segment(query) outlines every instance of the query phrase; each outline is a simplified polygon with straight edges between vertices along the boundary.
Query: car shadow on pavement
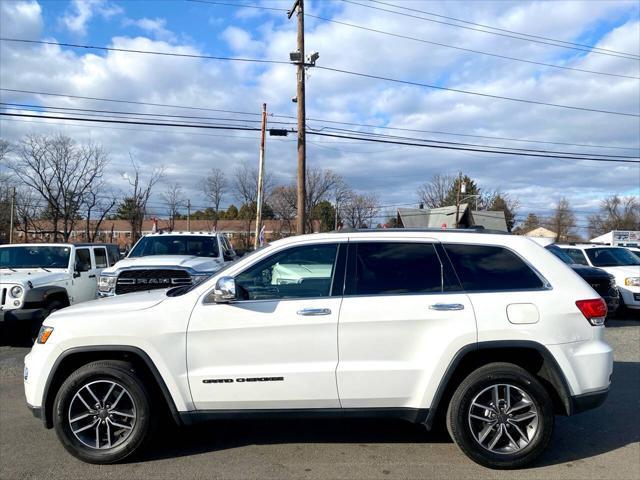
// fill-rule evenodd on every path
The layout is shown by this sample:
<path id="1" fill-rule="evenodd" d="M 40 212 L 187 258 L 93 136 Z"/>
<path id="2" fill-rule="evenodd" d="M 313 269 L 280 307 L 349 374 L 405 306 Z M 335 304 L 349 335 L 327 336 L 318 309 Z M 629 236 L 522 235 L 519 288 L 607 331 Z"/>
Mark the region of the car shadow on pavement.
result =
<path id="1" fill-rule="evenodd" d="M 260 420 L 214 421 L 188 427 L 163 426 L 159 437 L 165 439 L 152 445 L 136 460 L 145 461 L 185 456 L 230 449 L 251 445 L 322 443 L 366 444 L 385 443 L 451 443 L 448 434 L 443 432 L 426 432 L 424 427 L 399 420 L 383 419 L 361 419 L 333 418 L 329 419 L 285 420 Z M 166 442 L 166 438 L 171 438 L 171 442 Z"/>
<path id="2" fill-rule="evenodd" d="M 637 410 L 640 399 L 640 362 L 614 362 L 611 390 L 607 399 L 601 407 L 570 417 L 556 417 L 556 427 L 551 443 L 540 461 L 535 464 L 539 467 L 580 460 L 606 453 L 631 444 L 640 442 L 640 417 Z"/>
<path id="3" fill-rule="evenodd" d="M 309 420 L 215 421 L 189 427 L 180 428 L 164 424 L 156 438 L 163 439 L 150 446 L 136 461 L 147 461 L 187 456 L 236 448 L 254 444 L 327 443 L 364 444 L 387 443 L 452 443 L 446 432 L 427 432 L 423 427 L 398 420 L 380 419 L 371 420 L 359 419 L 331 419 Z M 637 414 L 637 407 L 640 400 L 640 362 L 615 362 L 611 391 L 604 405 L 596 409 L 571 417 L 556 417 L 556 428 L 549 447 L 541 459 L 532 466 L 533 468 L 575 461 L 606 453 L 640 441 L 640 418 Z"/>
<path id="4" fill-rule="evenodd" d="M 631 317 L 628 316 L 624 319 L 617 318 L 607 319 L 606 324 L 606 328 L 614 328 L 635 327 L 640 326 L 640 316 L 635 315 L 637 316 Z"/>

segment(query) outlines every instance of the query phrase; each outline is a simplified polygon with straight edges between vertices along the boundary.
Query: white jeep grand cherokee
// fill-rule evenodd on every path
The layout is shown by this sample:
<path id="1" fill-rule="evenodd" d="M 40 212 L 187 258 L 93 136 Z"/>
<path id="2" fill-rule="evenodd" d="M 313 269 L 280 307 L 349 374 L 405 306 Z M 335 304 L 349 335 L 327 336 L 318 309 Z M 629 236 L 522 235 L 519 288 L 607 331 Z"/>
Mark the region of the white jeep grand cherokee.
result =
<path id="1" fill-rule="evenodd" d="M 56 431 L 68 452 L 85 461 L 104 464 L 118 461 L 139 450 L 166 409 L 178 424 L 225 418 L 346 415 L 395 417 L 432 427 L 442 417 L 457 445 L 474 461 L 493 468 L 518 468 L 536 459 L 550 442 L 555 414 L 571 415 L 600 405 L 607 396 L 613 364 L 612 350 L 603 339 L 606 305 L 595 291 L 554 255 L 525 237 L 460 231 L 383 230 L 306 235 L 280 240 L 239 260 L 200 284 L 102 299 L 60 311 L 49 317 L 25 363 L 25 391 L 30 410 Z"/>

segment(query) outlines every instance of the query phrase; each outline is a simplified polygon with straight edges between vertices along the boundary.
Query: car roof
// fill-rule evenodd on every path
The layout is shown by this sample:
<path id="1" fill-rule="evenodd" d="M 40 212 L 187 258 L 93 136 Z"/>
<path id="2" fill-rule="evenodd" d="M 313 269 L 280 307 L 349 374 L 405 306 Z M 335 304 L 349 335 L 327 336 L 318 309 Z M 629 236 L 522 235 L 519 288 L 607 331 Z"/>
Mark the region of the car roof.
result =
<path id="1" fill-rule="evenodd" d="M 561 248 L 584 248 L 582 249 L 590 248 L 612 248 L 617 249 L 622 248 L 626 248 L 626 247 L 607 245 L 609 244 L 600 244 L 580 243 L 574 244 L 554 244 Z"/>
<path id="2" fill-rule="evenodd" d="M 160 232 L 155 232 L 144 235 L 145 237 L 152 236 L 188 236 L 186 235 L 193 236 L 205 236 L 214 237 L 220 234 L 216 232 L 196 231 L 175 231 L 171 232 L 159 231 Z"/>

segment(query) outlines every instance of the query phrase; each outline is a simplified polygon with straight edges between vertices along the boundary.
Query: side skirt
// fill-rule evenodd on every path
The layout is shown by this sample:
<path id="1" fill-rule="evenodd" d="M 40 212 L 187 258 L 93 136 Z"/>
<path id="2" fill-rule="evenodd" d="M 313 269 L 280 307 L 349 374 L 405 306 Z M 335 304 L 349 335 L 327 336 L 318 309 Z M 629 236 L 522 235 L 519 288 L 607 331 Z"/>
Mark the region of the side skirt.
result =
<path id="1" fill-rule="evenodd" d="M 233 420 L 284 419 L 352 418 L 392 418 L 404 420 L 413 423 L 424 423 L 429 413 L 429 409 L 399 408 L 333 408 L 329 409 L 291 409 L 217 410 L 200 410 L 184 412 L 178 412 L 183 425 L 190 425 L 204 421 L 221 420 Z"/>

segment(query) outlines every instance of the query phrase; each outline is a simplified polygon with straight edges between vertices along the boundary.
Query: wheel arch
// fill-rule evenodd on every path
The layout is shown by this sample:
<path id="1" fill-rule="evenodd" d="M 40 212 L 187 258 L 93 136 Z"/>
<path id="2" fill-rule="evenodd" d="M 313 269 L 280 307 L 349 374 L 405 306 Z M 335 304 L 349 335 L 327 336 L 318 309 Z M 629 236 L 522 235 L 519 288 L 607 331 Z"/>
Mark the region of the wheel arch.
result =
<path id="1" fill-rule="evenodd" d="M 565 415 L 572 415 L 573 409 L 569 385 L 560 367 L 554 357 L 544 345 L 531 341 L 508 340 L 481 342 L 466 346 L 459 350 L 453 358 L 439 384 L 430 406 L 428 415 L 424 423 L 429 431 L 444 413 L 455 389 L 465 377 L 478 368 L 489 363 L 498 362 L 508 362 L 520 366 L 534 375 L 542 382 L 552 399 L 556 412 Z"/>
<path id="2" fill-rule="evenodd" d="M 44 286 L 27 290 L 25 297 L 25 308 L 44 308 L 49 302 L 58 301 L 62 303 L 63 307 L 66 307 L 70 305 L 69 295 L 65 287 L 57 286 Z"/>
<path id="3" fill-rule="evenodd" d="M 174 421 L 178 424 L 182 423 L 173 399 L 161 375 L 152 360 L 142 349 L 133 346 L 119 345 L 110 345 L 108 346 L 92 346 L 72 348 L 64 352 L 57 358 L 45 384 L 42 401 L 42 418 L 46 428 L 53 428 L 53 404 L 57 393 L 63 382 L 71 373 L 84 365 L 97 360 L 123 360 L 131 363 L 142 372 L 144 380 L 151 389 L 153 394 L 165 402 L 167 409 Z"/>

